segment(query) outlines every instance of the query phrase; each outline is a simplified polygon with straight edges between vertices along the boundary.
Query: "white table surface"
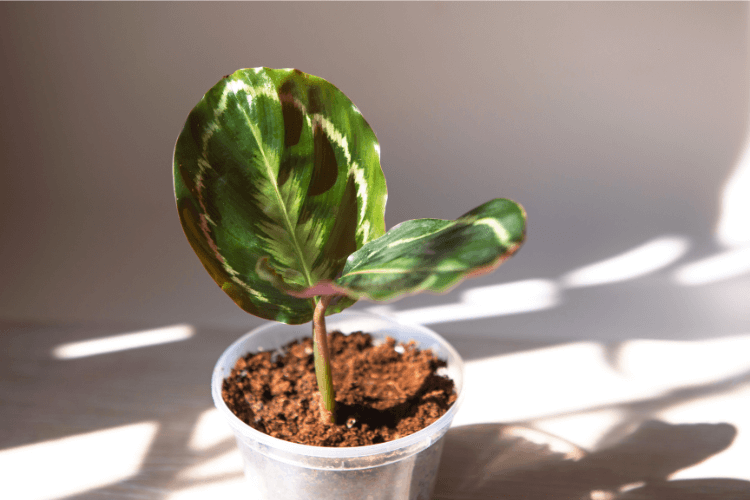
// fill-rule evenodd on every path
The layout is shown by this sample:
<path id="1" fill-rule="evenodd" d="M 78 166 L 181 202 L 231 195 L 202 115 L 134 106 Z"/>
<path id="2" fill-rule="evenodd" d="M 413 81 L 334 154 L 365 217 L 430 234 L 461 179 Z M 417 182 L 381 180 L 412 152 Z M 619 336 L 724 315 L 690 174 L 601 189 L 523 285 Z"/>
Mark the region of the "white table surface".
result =
<path id="1" fill-rule="evenodd" d="M 243 330 L 170 325 L 158 328 L 137 328 L 119 325 L 43 325 L 28 323 L 0 323 L 0 400 L 0 469 L 8 499 L 201 499 L 241 493 L 243 481 L 240 457 L 228 427 L 213 408 L 209 392 L 210 373 L 218 356 Z M 553 342 L 449 333 L 441 329 L 466 360 L 466 398 L 452 427 L 453 445 L 461 447 L 464 436 L 504 431 L 503 423 L 541 430 L 586 450 L 596 465 L 585 469 L 587 480 L 577 486 L 590 487 L 594 499 L 613 498 L 614 492 L 601 491 L 596 478 L 616 473 L 619 480 L 637 484 L 645 478 L 696 481 L 679 483 L 694 491 L 707 486 L 739 488 L 739 498 L 750 498 L 750 440 L 750 333 L 705 340 L 632 340 L 612 345 L 591 341 Z M 487 448 L 475 454 L 454 450 L 444 456 L 442 470 L 455 471 L 462 466 L 489 476 L 506 466 Z M 81 357 L 76 342 L 113 338 L 121 341 L 145 339 L 166 343 Z M 466 498 L 501 497 L 486 488 Z M 520 489 L 544 485 L 545 474 Z M 442 482 L 440 477 L 436 497 L 448 498 Z M 649 420 L 634 439 L 630 434 Z"/>

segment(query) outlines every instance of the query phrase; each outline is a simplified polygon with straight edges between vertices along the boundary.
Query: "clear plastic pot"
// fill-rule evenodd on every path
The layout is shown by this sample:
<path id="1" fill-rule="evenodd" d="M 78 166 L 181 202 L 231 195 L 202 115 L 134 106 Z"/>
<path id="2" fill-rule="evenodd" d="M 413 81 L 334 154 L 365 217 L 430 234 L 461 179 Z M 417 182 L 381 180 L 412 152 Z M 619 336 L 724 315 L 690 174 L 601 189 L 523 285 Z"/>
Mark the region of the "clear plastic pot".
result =
<path id="1" fill-rule="evenodd" d="M 443 447 L 443 438 L 463 398 L 463 363 L 459 355 L 442 337 L 425 327 L 402 324 L 390 318 L 366 313 L 345 312 L 326 318 L 328 331 L 340 330 L 345 333 L 360 331 L 372 334 L 377 343 L 389 336 L 400 342 L 415 340 L 422 349 L 430 349 L 448 364 L 443 372 L 454 381 L 458 397 L 456 403 L 438 420 L 421 431 L 390 442 L 360 447 L 320 447 L 297 444 L 271 437 L 248 426 L 232 413 L 221 398 L 222 383 L 239 357 L 260 349 L 272 351 L 291 341 L 311 335 L 311 324 L 291 325 L 272 323 L 253 330 L 233 343 L 221 356 L 214 370 L 212 380 L 212 395 L 216 406 L 233 430 L 243 458 L 248 489 L 246 499 L 259 500 L 430 500 Z"/>

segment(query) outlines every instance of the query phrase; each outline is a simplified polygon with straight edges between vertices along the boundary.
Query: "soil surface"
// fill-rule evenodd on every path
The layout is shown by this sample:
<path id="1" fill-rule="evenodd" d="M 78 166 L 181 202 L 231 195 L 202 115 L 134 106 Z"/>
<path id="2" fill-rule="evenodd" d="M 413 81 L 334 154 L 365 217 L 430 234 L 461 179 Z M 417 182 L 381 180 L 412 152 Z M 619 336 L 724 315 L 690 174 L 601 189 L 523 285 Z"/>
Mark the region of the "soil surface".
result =
<path id="1" fill-rule="evenodd" d="M 291 342 L 275 353 L 267 352 L 251 353 L 238 360 L 229 377 L 223 381 L 222 397 L 232 412 L 249 425 L 262 432 L 278 438 L 297 443 L 318 446 L 359 446 L 380 443 L 400 438 L 422 429 L 440 418 L 456 400 L 453 380 L 436 373 L 446 362 L 437 359 L 431 351 L 418 349 L 414 343 L 398 344 L 391 338 L 375 347 L 369 334 L 358 332 L 346 335 L 336 331 L 329 334 L 329 344 L 336 397 L 336 425 L 323 423 L 320 418 L 319 397 L 314 370 L 312 338 Z"/>

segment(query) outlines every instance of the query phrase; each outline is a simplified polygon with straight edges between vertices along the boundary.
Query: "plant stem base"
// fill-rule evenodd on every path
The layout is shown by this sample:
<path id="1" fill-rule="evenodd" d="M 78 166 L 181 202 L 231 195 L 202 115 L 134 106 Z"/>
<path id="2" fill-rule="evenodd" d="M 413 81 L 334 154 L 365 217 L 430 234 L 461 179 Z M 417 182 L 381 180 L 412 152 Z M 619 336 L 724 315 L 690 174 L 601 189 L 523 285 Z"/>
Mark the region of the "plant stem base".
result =
<path id="1" fill-rule="evenodd" d="M 443 444 L 443 438 L 463 398 L 463 363 L 457 352 L 439 335 L 425 327 L 402 324 L 392 319 L 370 314 L 346 312 L 327 318 L 329 331 L 341 330 L 345 332 L 368 331 L 381 343 L 388 335 L 400 342 L 416 341 L 421 349 L 429 349 L 448 364 L 440 371 L 454 382 L 457 399 L 444 415 L 420 431 L 391 441 L 366 446 L 332 447 L 308 446 L 277 439 L 248 426 L 229 410 L 221 395 L 223 381 L 244 353 L 263 350 L 272 352 L 291 341 L 310 334 L 310 325 L 293 325 L 271 324 L 259 328 L 237 340 L 221 356 L 214 370 L 212 381 L 212 396 L 218 410 L 233 430 L 245 467 L 247 498 L 264 500 L 430 500 L 433 490 Z"/>
<path id="2" fill-rule="evenodd" d="M 332 424 L 320 419 L 321 406 L 311 367 L 312 340 L 308 338 L 290 343 L 282 349 L 283 355 L 275 356 L 269 352 L 251 353 L 238 360 L 222 387 L 222 398 L 236 416 L 255 429 L 277 438 L 312 446 L 362 446 L 394 440 L 421 430 L 441 417 L 456 400 L 453 381 L 436 373 L 446 363 L 440 361 L 428 350 L 420 350 L 414 345 L 397 344 L 393 339 L 375 346 L 370 335 L 358 331 L 349 335 L 333 332 L 330 337 L 331 355 L 337 399 L 337 420 Z"/>

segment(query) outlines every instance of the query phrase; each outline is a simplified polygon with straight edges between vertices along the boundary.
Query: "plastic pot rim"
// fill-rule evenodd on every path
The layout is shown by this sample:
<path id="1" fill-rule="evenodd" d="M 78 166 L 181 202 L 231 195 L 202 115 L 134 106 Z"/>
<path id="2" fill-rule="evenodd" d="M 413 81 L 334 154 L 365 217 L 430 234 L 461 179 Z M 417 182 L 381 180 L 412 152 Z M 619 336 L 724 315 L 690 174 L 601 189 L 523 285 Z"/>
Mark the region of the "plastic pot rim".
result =
<path id="1" fill-rule="evenodd" d="M 215 406 L 237 434 L 245 436 L 271 449 L 279 450 L 284 455 L 290 454 L 323 459 L 329 458 L 335 460 L 359 459 L 379 455 L 387 456 L 392 453 L 399 455 L 393 460 L 400 460 L 424 449 L 441 437 L 450 425 L 463 400 L 465 392 L 463 388 L 463 360 L 451 344 L 434 331 L 421 325 L 405 323 L 384 315 L 355 311 L 346 311 L 326 319 L 332 323 L 341 320 L 360 320 L 374 319 L 398 325 L 434 338 L 440 346 L 453 359 L 450 363 L 456 375 L 451 375 L 456 387 L 457 399 L 444 415 L 428 426 L 412 434 L 390 441 L 371 445 L 348 447 L 333 447 L 315 446 L 295 443 L 273 437 L 255 429 L 243 422 L 228 408 L 221 395 L 221 387 L 226 373 L 220 368 L 227 365 L 229 356 L 234 358 L 229 366 L 233 366 L 237 358 L 232 352 L 237 345 L 243 343 L 252 336 L 280 326 L 305 326 L 270 322 L 248 332 L 232 343 L 220 356 L 214 368 L 212 376 L 212 395 Z M 445 430 L 440 432 L 442 426 Z"/>

